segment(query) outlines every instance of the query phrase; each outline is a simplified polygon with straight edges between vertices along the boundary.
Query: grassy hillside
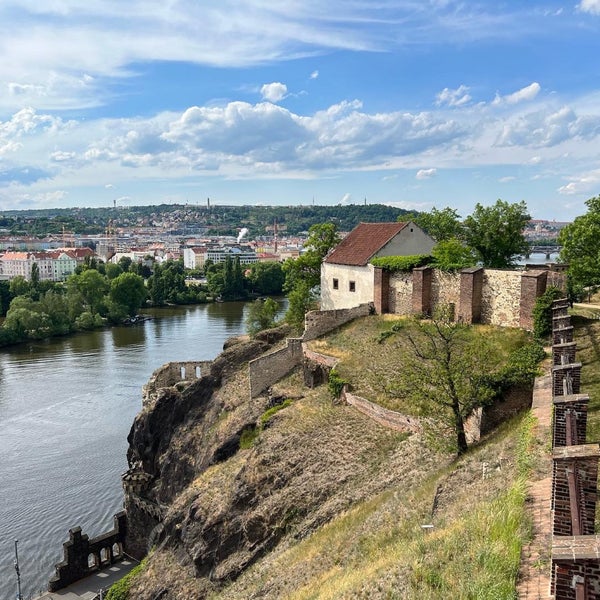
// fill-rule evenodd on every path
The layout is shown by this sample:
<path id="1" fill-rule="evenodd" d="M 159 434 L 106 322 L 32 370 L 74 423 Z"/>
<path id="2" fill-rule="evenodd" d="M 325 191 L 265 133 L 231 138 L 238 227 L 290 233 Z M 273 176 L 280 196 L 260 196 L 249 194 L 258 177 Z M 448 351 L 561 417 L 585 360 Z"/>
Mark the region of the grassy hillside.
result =
<path id="1" fill-rule="evenodd" d="M 303 599 L 315 598 L 424 599 L 514 599 L 521 547 L 531 534 L 524 508 L 526 478 L 548 447 L 532 436 L 533 422 L 528 412 L 513 418 L 459 459 L 428 446 L 420 435 L 401 434 L 385 429 L 348 406 L 333 404 L 325 385 L 313 390 L 305 389 L 297 372 L 274 386 L 273 394 L 292 400 L 286 407 L 272 415 L 263 429 L 233 456 L 204 470 L 175 500 L 165 519 L 181 532 L 182 546 L 170 544 L 158 547 L 132 585 L 130 598 L 150 599 L 165 588 L 164 600 L 198 598 L 237 600 L 242 598 Z M 382 344 L 380 334 L 392 325 L 386 317 L 369 317 L 357 321 L 313 344 L 314 349 L 340 357 L 339 371 L 361 395 L 394 408 L 411 409 L 403 400 L 390 392 L 400 368 L 401 334 Z M 233 553 L 207 577 L 197 579 L 191 559 L 207 540 L 185 548 L 185 537 L 206 522 L 229 518 L 231 507 L 240 510 L 239 497 L 232 494 L 250 487 L 256 491 L 239 517 L 248 533 L 255 528 L 277 528 L 279 535 L 268 551 L 251 557 Z M 224 411 L 215 429 L 226 428 L 249 401 L 232 399 L 232 394 L 247 394 L 247 387 L 232 379 L 219 393 L 230 412 Z M 521 331 L 481 328 L 503 356 L 527 339 Z M 224 571 L 240 574 L 227 584 L 214 578 Z"/>

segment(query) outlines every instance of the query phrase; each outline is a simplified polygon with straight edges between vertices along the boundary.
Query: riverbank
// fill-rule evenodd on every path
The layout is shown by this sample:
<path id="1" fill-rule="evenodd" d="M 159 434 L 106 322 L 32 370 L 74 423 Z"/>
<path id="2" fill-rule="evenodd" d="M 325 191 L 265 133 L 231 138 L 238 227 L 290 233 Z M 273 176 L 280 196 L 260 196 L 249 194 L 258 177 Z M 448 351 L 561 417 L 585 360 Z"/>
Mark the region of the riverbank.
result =
<path id="1" fill-rule="evenodd" d="M 0 598 L 15 597 L 16 577 L 12 563 L 14 539 L 18 539 L 24 597 L 45 589 L 55 564 L 62 559 L 62 544 L 68 537 L 69 528 L 79 526 L 92 537 L 112 528 L 112 516 L 122 508 L 121 473 L 126 470 L 127 437 L 131 424 L 141 405 L 141 389 L 155 369 L 170 360 L 212 360 L 221 350 L 225 341 L 244 332 L 245 302 L 157 308 L 146 310 L 154 319 L 136 327 L 115 327 L 44 340 L 32 340 L 0 351 L 0 450 L 4 458 L 0 465 L 0 557 Z"/>

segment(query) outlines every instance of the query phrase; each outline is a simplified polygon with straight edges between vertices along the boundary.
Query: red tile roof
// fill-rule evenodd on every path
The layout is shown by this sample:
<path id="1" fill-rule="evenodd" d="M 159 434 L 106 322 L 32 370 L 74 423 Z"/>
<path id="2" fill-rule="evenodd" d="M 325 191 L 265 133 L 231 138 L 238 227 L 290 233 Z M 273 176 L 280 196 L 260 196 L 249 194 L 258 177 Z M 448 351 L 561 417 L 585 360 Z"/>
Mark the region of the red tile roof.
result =
<path id="1" fill-rule="evenodd" d="M 346 236 L 334 249 L 327 257 L 324 262 L 328 263 L 358 266 L 363 266 L 367 264 L 369 260 L 407 225 L 407 222 L 393 222 L 391 223 L 361 223 Z"/>

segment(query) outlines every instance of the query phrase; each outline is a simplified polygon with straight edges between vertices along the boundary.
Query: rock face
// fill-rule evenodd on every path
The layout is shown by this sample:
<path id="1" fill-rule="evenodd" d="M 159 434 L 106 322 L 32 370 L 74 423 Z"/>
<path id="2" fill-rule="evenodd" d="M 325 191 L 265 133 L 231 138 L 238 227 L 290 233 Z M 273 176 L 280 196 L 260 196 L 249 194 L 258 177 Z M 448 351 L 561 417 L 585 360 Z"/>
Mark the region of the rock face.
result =
<path id="1" fill-rule="evenodd" d="M 383 428 L 348 406 L 335 406 L 317 390 L 302 389 L 300 373 L 293 382 L 279 386 L 272 394 L 250 400 L 246 362 L 275 347 L 286 333 L 270 333 L 258 339 L 230 344 L 212 364 L 208 374 L 188 385 L 146 391 L 143 409 L 135 420 L 129 435 L 128 459 L 130 468 L 123 478 L 128 525 L 127 552 L 139 558 L 155 547 L 148 567 L 137 583 L 132 597 L 149 600 L 164 591 L 163 598 L 201 598 L 239 576 L 249 566 L 284 539 L 302 539 L 343 510 L 381 490 L 400 478 L 408 484 L 422 477 L 435 461 L 417 440 Z M 294 398 L 290 405 L 274 413 L 266 410 L 286 398 Z"/>

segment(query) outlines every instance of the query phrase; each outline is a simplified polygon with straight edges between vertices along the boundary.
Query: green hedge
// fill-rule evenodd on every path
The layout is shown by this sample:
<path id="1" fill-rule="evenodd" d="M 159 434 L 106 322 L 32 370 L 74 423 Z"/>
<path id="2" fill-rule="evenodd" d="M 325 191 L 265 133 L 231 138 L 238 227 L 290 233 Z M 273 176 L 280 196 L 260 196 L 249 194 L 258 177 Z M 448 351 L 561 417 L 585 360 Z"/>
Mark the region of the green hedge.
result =
<path id="1" fill-rule="evenodd" d="M 375 258 L 370 261 L 374 266 L 379 267 L 391 272 L 408 272 L 415 268 L 429 264 L 432 260 L 431 255 L 409 255 L 407 256 L 397 256 L 379 257 Z"/>

